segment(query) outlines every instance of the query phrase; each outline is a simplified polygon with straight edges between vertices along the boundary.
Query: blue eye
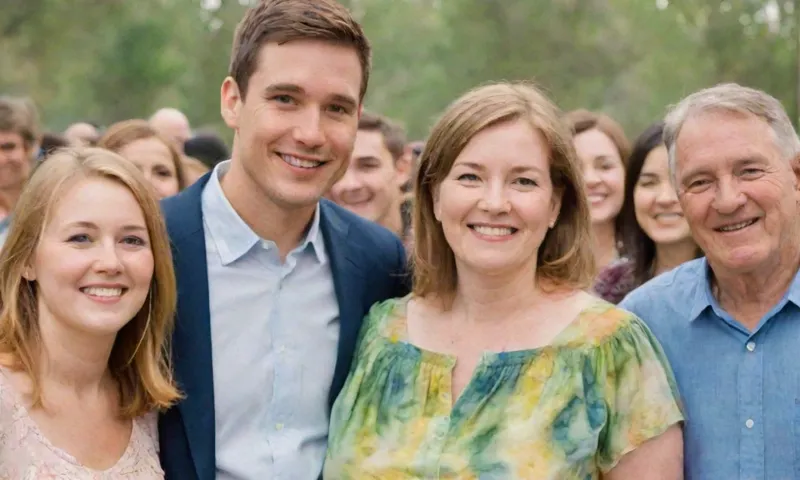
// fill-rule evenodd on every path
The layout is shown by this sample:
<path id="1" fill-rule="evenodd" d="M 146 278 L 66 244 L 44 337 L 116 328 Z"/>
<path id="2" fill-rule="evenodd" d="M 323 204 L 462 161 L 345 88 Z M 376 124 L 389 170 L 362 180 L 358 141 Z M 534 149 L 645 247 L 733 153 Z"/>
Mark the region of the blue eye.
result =
<path id="1" fill-rule="evenodd" d="M 73 243 L 83 243 L 87 242 L 91 240 L 87 234 L 77 234 L 69 237 L 67 241 Z"/>
<path id="2" fill-rule="evenodd" d="M 477 175 L 469 173 L 466 173 L 461 175 L 456 179 L 461 181 L 463 180 L 466 181 L 473 181 L 478 180 L 478 179 Z"/>

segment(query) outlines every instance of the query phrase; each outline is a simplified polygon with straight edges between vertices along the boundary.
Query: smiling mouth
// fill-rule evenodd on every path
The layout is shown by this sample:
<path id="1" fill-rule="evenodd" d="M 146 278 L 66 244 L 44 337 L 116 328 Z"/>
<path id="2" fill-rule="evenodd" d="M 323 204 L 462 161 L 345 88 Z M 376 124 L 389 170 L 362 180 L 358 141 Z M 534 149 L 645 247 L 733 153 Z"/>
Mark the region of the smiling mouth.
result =
<path id="1" fill-rule="evenodd" d="M 683 218 L 683 215 L 680 213 L 659 213 L 654 216 L 655 219 L 670 219 Z"/>
<path id="2" fill-rule="evenodd" d="M 717 228 L 715 230 L 719 232 L 732 232 L 744 229 L 756 223 L 758 220 L 757 218 L 737 223 Z"/>
<path id="3" fill-rule="evenodd" d="M 297 168 L 308 169 L 310 170 L 321 167 L 325 162 L 310 160 L 301 159 L 297 157 L 283 154 L 279 154 L 283 161 L 289 165 Z"/>
<path id="4" fill-rule="evenodd" d="M 84 293 L 90 296 L 101 298 L 114 298 L 121 297 L 127 290 L 126 288 L 116 287 L 118 288 L 98 287 L 85 287 L 80 289 Z"/>
<path id="5" fill-rule="evenodd" d="M 485 236 L 494 237 L 500 237 L 512 235 L 518 231 L 518 229 L 511 227 L 495 227 L 480 225 L 468 225 L 469 228 L 478 233 Z"/>

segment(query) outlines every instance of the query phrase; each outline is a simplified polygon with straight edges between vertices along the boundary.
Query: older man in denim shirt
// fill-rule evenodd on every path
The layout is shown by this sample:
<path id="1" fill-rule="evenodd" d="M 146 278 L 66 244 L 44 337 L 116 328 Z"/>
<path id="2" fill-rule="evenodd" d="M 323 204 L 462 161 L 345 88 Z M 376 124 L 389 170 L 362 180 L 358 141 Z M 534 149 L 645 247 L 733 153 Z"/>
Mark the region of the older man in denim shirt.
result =
<path id="1" fill-rule="evenodd" d="M 800 141 L 779 102 L 763 92 L 729 84 L 700 91 L 686 98 L 667 115 L 665 135 L 672 176 L 685 215 L 695 239 L 707 255 L 656 278 L 630 294 L 620 305 L 645 319 L 663 346 L 674 369 L 686 408 L 685 445 L 686 479 L 739 479 L 780 480 L 800 478 L 800 221 L 800 157 Z"/>

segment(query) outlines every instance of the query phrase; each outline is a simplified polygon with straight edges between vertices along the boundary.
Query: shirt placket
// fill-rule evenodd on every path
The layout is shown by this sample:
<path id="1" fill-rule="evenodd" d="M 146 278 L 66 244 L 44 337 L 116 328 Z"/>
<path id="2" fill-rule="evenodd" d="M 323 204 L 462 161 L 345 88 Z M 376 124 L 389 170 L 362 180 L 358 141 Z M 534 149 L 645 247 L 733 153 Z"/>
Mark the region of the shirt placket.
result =
<path id="1" fill-rule="evenodd" d="M 741 434 L 739 458 L 741 480 L 753 480 L 765 478 L 764 447 L 763 382 L 763 346 L 759 346 L 754 337 L 749 337 L 742 350 L 743 357 L 739 367 L 738 376 L 738 395 L 739 401 L 738 416 L 741 427 Z"/>

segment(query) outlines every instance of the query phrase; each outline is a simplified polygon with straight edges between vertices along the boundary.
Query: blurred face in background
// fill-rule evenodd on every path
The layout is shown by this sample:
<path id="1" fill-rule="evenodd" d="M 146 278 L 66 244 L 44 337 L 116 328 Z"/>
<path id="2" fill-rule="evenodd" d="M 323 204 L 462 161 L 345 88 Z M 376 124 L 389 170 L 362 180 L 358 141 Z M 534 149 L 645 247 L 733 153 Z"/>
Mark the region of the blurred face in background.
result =
<path id="1" fill-rule="evenodd" d="M 574 145 L 583 168 L 586 191 L 589 202 L 592 224 L 601 224 L 614 222 L 622 207 L 624 196 L 624 189 L 625 173 L 623 161 L 615 144 L 609 137 L 597 129 L 590 129 L 575 136 Z"/>
<path id="2" fill-rule="evenodd" d="M 394 159 L 387 147 L 381 132 L 377 130 L 358 130 L 348 169 L 345 174 L 331 189 L 329 196 L 336 203 L 365 218 L 388 227 L 389 218 L 398 215 L 401 193 L 401 187 L 407 180 L 408 169 L 405 159 Z"/>
<path id="3" fill-rule="evenodd" d="M 30 174 L 32 166 L 32 160 L 34 156 L 33 146 L 27 144 L 22 135 L 13 131 L 0 131 L 0 190 L 6 190 L 21 189 L 24 184 L 27 180 Z"/>
<path id="4" fill-rule="evenodd" d="M 145 177 L 153 186 L 160 198 L 164 198 L 177 194 L 180 189 L 176 167 L 170 150 L 162 141 L 155 137 L 136 140 L 119 149 L 118 153 L 135 164 L 143 172 Z"/>
<path id="5" fill-rule="evenodd" d="M 635 185 L 633 196 L 636 220 L 644 232 L 657 244 L 672 244 L 685 241 L 691 238 L 691 233 L 678 200 L 677 194 L 670 180 L 667 151 L 664 146 L 659 146 L 651 151 L 646 157 L 638 179 Z"/>

